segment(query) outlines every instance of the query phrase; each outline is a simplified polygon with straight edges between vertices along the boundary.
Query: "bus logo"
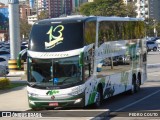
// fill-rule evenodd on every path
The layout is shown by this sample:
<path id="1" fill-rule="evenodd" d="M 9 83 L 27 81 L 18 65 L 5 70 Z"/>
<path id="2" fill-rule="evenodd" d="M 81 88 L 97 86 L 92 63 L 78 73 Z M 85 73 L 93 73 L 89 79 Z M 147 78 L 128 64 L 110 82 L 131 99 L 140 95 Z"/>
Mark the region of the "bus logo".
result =
<path id="1" fill-rule="evenodd" d="M 54 95 L 50 97 L 52 98 L 50 99 L 53 99 L 54 101 L 55 97 Z"/>
<path id="2" fill-rule="evenodd" d="M 50 90 L 45 94 L 48 95 L 58 94 L 60 92 L 57 90 Z"/>
<path id="3" fill-rule="evenodd" d="M 62 34 L 63 36 L 62 31 L 64 30 L 64 26 L 63 25 L 59 25 L 54 28 L 53 27 L 52 25 L 49 30 L 46 34 L 50 35 L 49 36 L 49 42 L 45 42 L 45 49 L 50 49 L 63 42 L 63 39 Z M 59 36 L 54 36 L 53 33 L 57 33 L 58 31 Z"/>

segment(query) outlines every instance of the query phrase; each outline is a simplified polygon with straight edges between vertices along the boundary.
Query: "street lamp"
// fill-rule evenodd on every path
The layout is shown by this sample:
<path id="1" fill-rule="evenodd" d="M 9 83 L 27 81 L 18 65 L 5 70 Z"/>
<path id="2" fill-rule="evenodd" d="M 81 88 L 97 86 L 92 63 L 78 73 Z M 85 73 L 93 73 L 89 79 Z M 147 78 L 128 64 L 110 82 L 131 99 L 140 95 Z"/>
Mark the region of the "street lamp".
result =
<path id="1" fill-rule="evenodd" d="M 153 20 L 154 24 L 154 36 L 157 37 L 157 33 L 156 26 L 156 20 L 155 19 Z"/>

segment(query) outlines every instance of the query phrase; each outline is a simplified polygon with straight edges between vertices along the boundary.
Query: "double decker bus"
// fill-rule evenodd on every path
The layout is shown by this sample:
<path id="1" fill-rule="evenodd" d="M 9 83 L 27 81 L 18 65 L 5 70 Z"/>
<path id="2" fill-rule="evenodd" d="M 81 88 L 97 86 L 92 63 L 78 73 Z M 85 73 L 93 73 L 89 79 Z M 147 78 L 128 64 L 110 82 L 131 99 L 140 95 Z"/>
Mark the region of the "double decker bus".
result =
<path id="1" fill-rule="evenodd" d="M 125 17 L 111 17 L 89 16 L 91 17 L 83 16 L 71 16 L 73 17 L 56 18 L 41 20 L 35 23 L 33 26 L 30 34 L 29 45 L 27 52 L 27 72 L 28 76 L 27 80 L 28 82 L 27 89 L 29 106 L 32 108 L 41 108 L 72 107 L 82 107 L 93 104 L 97 107 L 99 107 L 104 99 L 108 98 L 123 92 L 128 91 L 132 94 L 137 92 L 140 90 L 140 86 L 147 79 L 146 64 L 146 50 L 144 21 L 142 19 Z"/>

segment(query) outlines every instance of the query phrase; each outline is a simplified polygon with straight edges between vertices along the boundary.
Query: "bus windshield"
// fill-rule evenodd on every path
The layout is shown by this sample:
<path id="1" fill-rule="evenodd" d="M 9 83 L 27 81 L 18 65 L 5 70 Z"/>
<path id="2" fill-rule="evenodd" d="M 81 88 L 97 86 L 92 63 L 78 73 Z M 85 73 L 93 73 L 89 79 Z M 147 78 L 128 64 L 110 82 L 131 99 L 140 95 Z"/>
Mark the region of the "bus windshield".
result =
<path id="1" fill-rule="evenodd" d="M 76 57 L 65 58 L 53 59 L 45 59 L 29 58 L 29 76 L 28 81 L 31 86 L 34 85 L 41 87 L 61 86 L 66 85 L 75 84 L 81 81 L 82 81 L 81 71 L 81 67 L 79 65 L 78 58 L 79 60 L 78 56 L 74 56 Z"/>

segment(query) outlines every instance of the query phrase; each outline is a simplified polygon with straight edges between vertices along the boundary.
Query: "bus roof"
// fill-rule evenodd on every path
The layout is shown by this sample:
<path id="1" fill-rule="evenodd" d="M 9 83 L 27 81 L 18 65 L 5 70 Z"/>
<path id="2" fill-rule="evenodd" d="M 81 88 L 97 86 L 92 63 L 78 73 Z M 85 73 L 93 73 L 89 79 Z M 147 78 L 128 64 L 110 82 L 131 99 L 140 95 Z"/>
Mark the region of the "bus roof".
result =
<path id="1" fill-rule="evenodd" d="M 40 24 L 55 23 L 62 23 L 60 22 L 66 23 L 64 22 L 69 23 L 67 22 L 72 23 L 77 22 L 90 21 L 95 20 L 99 22 L 104 21 L 141 21 L 145 20 L 142 18 L 138 18 L 124 17 L 110 16 L 112 17 L 98 16 L 85 16 L 77 15 L 79 16 L 75 15 L 77 16 L 69 16 L 65 17 L 53 18 L 41 20 L 35 23 L 36 24 Z"/>

